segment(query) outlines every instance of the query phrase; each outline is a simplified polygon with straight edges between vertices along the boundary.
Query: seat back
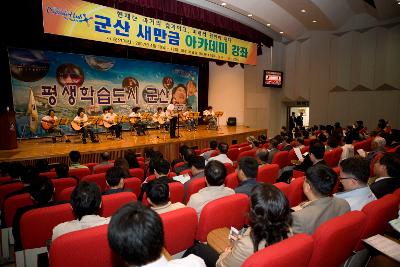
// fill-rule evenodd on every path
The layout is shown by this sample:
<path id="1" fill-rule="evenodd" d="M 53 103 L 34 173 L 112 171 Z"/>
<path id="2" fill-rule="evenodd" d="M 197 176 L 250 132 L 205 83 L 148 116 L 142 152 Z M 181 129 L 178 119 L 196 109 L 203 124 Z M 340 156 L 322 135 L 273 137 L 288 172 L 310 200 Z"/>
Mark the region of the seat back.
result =
<path id="1" fill-rule="evenodd" d="M 305 177 L 299 177 L 301 178 L 297 178 L 290 183 L 288 193 L 288 199 L 290 207 L 292 207 L 296 206 L 306 199 L 306 197 L 304 194 L 303 189 L 303 185 Z"/>
<path id="2" fill-rule="evenodd" d="M 196 235 L 196 240 L 203 242 L 207 241 L 207 236 L 209 232 L 217 228 L 226 227 L 230 228 L 232 226 L 238 229 L 242 228 L 246 221 L 246 216 L 249 210 L 249 199 L 247 195 L 243 194 L 235 194 L 229 196 L 223 197 L 212 201 L 205 205 L 201 212 L 199 220 L 198 229 Z"/>
<path id="3" fill-rule="evenodd" d="M 133 169 L 129 169 L 130 175 L 131 177 L 135 177 L 140 179 L 142 180 L 144 176 L 144 170 L 141 168 L 131 168 Z"/>
<path id="4" fill-rule="evenodd" d="M 257 252 L 252 255 L 244 262 L 243 267 L 268 267 L 272 266 L 277 267 L 285 267 L 290 266 L 303 267 L 307 267 L 311 257 L 313 250 L 314 241 L 312 237 L 306 234 L 298 234 L 272 245 L 265 248 Z"/>
<path id="5" fill-rule="evenodd" d="M 288 151 L 279 151 L 274 155 L 271 163 L 274 164 L 278 164 L 280 169 L 281 169 L 289 165 L 288 155 Z"/>
<path id="6" fill-rule="evenodd" d="M 107 195 L 103 195 L 102 198 L 102 206 L 100 210 L 99 215 L 103 217 L 109 217 L 113 215 L 117 210 L 126 204 L 137 200 L 137 198 L 135 194 L 131 192 L 120 192 L 122 193 L 118 193 Z"/>
<path id="7" fill-rule="evenodd" d="M 338 147 L 330 151 L 325 153 L 324 158 L 328 166 L 332 168 L 337 166 L 340 160 L 343 149 L 340 147 Z"/>
<path id="8" fill-rule="evenodd" d="M 236 161 L 240 152 L 239 149 L 240 148 L 230 148 L 228 151 L 227 155 L 229 159 L 233 160 L 231 161 Z"/>
<path id="9" fill-rule="evenodd" d="M 105 164 L 101 165 L 96 165 L 96 167 L 92 170 L 94 170 L 93 173 L 96 174 L 100 173 L 104 173 L 110 168 L 114 166 L 113 164 Z"/>
<path id="10" fill-rule="evenodd" d="M 309 139 L 304 139 L 304 144 L 305 146 L 309 146 L 311 141 L 311 139 L 307 138 Z"/>
<path id="11" fill-rule="evenodd" d="M 397 196 L 399 199 L 400 197 L 400 188 L 399 188 L 392 193 Z"/>
<path id="12" fill-rule="evenodd" d="M 228 188 L 235 189 L 239 184 L 239 182 L 238 177 L 236 172 L 234 172 L 229 174 L 228 174 L 225 179 L 225 186 L 230 187 Z"/>
<path id="13" fill-rule="evenodd" d="M 13 196 L 12 196 L 6 199 L 4 203 L 4 215 L 6 227 L 12 227 L 13 225 L 14 216 L 15 216 L 17 210 L 22 207 L 29 206 L 34 204 L 29 193 L 23 193 L 25 194 L 21 194 Z"/>
<path id="14" fill-rule="evenodd" d="M 280 182 L 272 184 L 278 188 L 278 189 L 282 191 L 288 200 L 289 200 L 289 189 L 290 185 L 286 183 L 282 182 Z"/>
<path id="15" fill-rule="evenodd" d="M 81 165 L 87 166 L 90 170 L 92 172 L 93 171 L 93 167 L 99 164 L 97 163 L 92 163 L 94 162 L 90 163 L 86 163 Z"/>
<path id="16" fill-rule="evenodd" d="M 244 146 L 242 146 L 239 148 L 239 152 L 241 152 L 239 154 L 243 152 L 247 151 L 252 150 L 252 146 L 248 145 Z"/>
<path id="17" fill-rule="evenodd" d="M 213 157 L 214 157 L 220 154 L 221 153 L 217 150 L 215 150 L 210 154 L 210 158 Z"/>
<path id="18" fill-rule="evenodd" d="M 52 182 L 54 186 L 55 190 L 55 196 L 59 195 L 60 193 L 60 192 L 69 187 L 73 187 L 77 185 L 77 183 L 76 179 L 72 178 L 60 178 L 58 179 L 52 179 Z"/>
<path id="19" fill-rule="evenodd" d="M 83 181 L 92 182 L 96 183 L 99 187 L 101 192 L 103 192 L 105 191 L 107 187 L 106 179 L 106 175 L 103 171 L 103 173 L 92 174 L 84 176 L 81 180 Z"/>
<path id="20" fill-rule="evenodd" d="M 72 177 L 77 177 L 78 179 L 82 179 L 84 176 L 89 175 L 91 174 L 91 170 L 88 168 L 77 168 L 75 169 L 70 169 L 69 172 L 69 176 Z"/>
<path id="21" fill-rule="evenodd" d="M 57 177 L 57 175 L 55 171 L 47 171 L 49 172 L 45 172 L 39 173 L 39 176 L 46 177 L 50 178 L 48 179 L 53 179 Z"/>
<path id="22" fill-rule="evenodd" d="M 194 244 L 195 236 L 197 228 L 197 216 L 196 211 L 192 208 L 187 207 L 176 210 L 164 213 L 160 215 L 163 223 L 165 243 L 165 247 L 168 252 L 172 255 L 182 251 L 189 248 Z"/>
<path id="23" fill-rule="evenodd" d="M 141 180 L 138 178 L 134 177 L 132 178 L 125 178 L 124 181 L 124 188 L 130 190 L 137 196 L 141 195 L 140 194 L 141 188 Z"/>
<path id="24" fill-rule="evenodd" d="M 297 157 L 295 152 L 294 149 L 291 149 L 288 153 L 288 159 L 291 164 L 292 159 L 293 160 L 298 160 L 298 157 Z"/>
<path id="25" fill-rule="evenodd" d="M 205 177 L 202 179 L 196 179 L 192 180 L 189 184 L 187 193 L 185 201 L 187 203 L 190 199 L 191 195 L 195 194 L 196 193 L 203 188 L 207 186 L 206 185 Z"/>
<path id="26" fill-rule="evenodd" d="M 173 169 L 175 173 L 176 171 L 177 173 L 176 169 L 179 167 L 183 166 L 185 163 L 186 162 L 181 161 L 183 162 L 179 162 L 175 164 Z"/>
<path id="27" fill-rule="evenodd" d="M 54 227 L 61 223 L 68 221 L 74 220 L 75 218 L 70 204 L 63 204 L 47 207 L 39 208 L 28 211 L 22 215 L 20 222 L 20 233 L 22 245 L 23 249 L 28 249 L 44 247 L 46 246 L 47 240 L 51 239 L 52 235 L 52 231 Z"/>
<path id="28" fill-rule="evenodd" d="M 318 267 L 322 266 L 331 267 L 337 267 L 344 263 L 348 257 L 352 255 L 354 247 L 360 239 L 362 231 L 364 227 L 364 221 L 366 218 L 365 214 L 359 211 L 352 211 L 340 216 L 336 217 L 320 225 L 313 235 L 314 243 L 314 247 L 311 259 L 308 267 Z"/>
<path id="29" fill-rule="evenodd" d="M 71 197 L 71 195 L 73 191 L 75 188 L 75 186 L 66 188 L 63 190 L 57 195 L 55 195 L 55 200 L 58 201 L 70 201 Z"/>
<path id="30" fill-rule="evenodd" d="M 21 182 L 17 182 L 15 183 L 5 184 L 0 186 L 0 208 L 3 209 L 4 205 L 3 206 L 4 197 L 9 194 L 16 191 L 21 189 L 25 187 L 24 186 Z"/>
<path id="31" fill-rule="evenodd" d="M 191 178 L 192 177 L 192 173 L 190 169 L 185 169 L 187 170 L 183 170 L 181 173 L 180 171 L 180 175 L 188 174 Z M 171 178 L 173 178 L 172 176 Z"/>
<path id="32" fill-rule="evenodd" d="M 235 168 L 231 165 L 233 164 L 228 163 L 224 163 L 225 168 L 226 166 L 227 174 L 231 174 L 231 173 L 235 172 Z"/>
<path id="33" fill-rule="evenodd" d="M 271 183 L 275 183 L 278 177 L 279 169 L 279 165 L 275 164 L 270 164 L 262 166 L 258 169 L 258 173 L 256 179 L 258 182 Z"/>
<path id="34" fill-rule="evenodd" d="M 117 255 L 115 255 L 109 246 L 107 234 L 108 230 L 108 225 L 102 225 L 65 234 L 55 239 L 52 243 L 49 253 L 49 262 L 51 267 L 89 266 L 104 267 L 123 266 L 124 264 Z"/>
<path id="35" fill-rule="evenodd" d="M 256 155 L 257 149 L 250 149 L 252 150 L 243 151 L 243 153 L 241 149 L 240 152 L 237 158 L 237 162 L 238 161 L 243 157 L 247 156 L 251 157 L 256 158 Z"/>

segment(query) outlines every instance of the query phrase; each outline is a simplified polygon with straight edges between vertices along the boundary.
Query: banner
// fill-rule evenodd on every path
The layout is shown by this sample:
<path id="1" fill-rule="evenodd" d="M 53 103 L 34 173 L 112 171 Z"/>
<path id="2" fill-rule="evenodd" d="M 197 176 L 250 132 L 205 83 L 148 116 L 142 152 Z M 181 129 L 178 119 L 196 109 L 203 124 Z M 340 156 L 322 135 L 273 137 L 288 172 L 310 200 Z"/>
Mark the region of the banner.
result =
<path id="1" fill-rule="evenodd" d="M 257 44 L 183 25 L 148 17 L 87 2 L 76 0 L 43 0 L 42 5 L 44 32 L 52 34 L 60 35 L 117 44 L 144 48 L 208 58 L 225 61 L 256 65 L 257 49 Z"/>
<path id="2" fill-rule="evenodd" d="M 79 107 L 85 108 L 88 115 L 101 115 L 103 107 L 112 105 L 115 113 L 122 115 L 129 115 L 133 107 L 141 107 L 140 112 L 156 113 L 157 107 L 166 107 L 173 97 L 180 104 L 193 107 L 193 111 L 198 111 L 198 71 L 198 67 L 118 58 L 62 53 L 14 48 L 8 48 L 14 106 L 16 111 L 17 129 L 18 137 L 30 137 L 48 135 L 40 126 L 40 119 L 46 115 L 50 109 L 54 109 L 58 118 L 68 118 L 70 122 L 75 116 Z M 68 133 L 73 133 L 68 122 L 63 128 Z M 128 129 L 130 125 L 124 125 L 124 129 Z"/>

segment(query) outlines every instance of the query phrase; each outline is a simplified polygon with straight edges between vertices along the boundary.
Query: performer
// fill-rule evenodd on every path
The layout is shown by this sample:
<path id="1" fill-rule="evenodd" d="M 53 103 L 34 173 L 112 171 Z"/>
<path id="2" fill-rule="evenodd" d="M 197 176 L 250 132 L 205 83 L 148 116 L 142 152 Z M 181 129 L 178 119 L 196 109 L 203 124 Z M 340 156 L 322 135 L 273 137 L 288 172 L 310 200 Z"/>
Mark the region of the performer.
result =
<path id="1" fill-rule="evenodd" d="M 78 132 L 82 133 L 82 140 L 83 144 L 86 144 L 86 139 L 89 133 L 92 143 L 97 143 L 99 142 L 95 137 L 94 133 L 90 125 L 90 123 L 88 123 L 88 118 L 86 114 L 84 108 L 79 108 L 77 114 L 77 115 L 73 120 L 71 124 L 74 130 L 78 131 Z"/>
<path id="2" fill-rule="evenodd" d="M 208 106 L 206 110 L 204 112 L 203 110 L 204 121 L 207 125 L 207 127 L 208 129 L 217 127 L 216 126 L 216 122 L 215 113 L 212 106 Z"/>
<path id="3" fill-rule="evenodd" d="M 71 142 L 69 138 L 67 137 L 62 129 L 56 126 L 55 125 L 55 124 L 58 119 L 55 115 L 55 111 L 52 109 L 51 109 L 48 111 L 48 115 L 43 117 L 41 120 L 42 128 L 50 134 L 55 133 L 56 133 L 60 135 L 64 138 L 67 143 Z M 52 138 L 53 143 L 57 142 L 56 141 L 56 137 L 54 135 Z"/>
<path id="4" fill-rule="evenodd" d="M 118 139 L 122 139 L 122 125 L 117 121 L 118 117 L 117 114 L 113 113 L 113 108 L 111 105 L 108 109 L 108 114 L 107 112 L 104 116 L 104 126 L 114 131 L 115 131 L 116 137 Z"/>
<path id="5" fill-rule="evenodd" d="M 170 138 L 177 138 L 176 133 L 176 126 L 178 118 L 176 113 L 175 111 L 175 107 L 176 101 L 173 99 L 172 99 L 170 104 L 167 106 L 166 115 L 169 118 L 170 122 Z"/>
<path id="6" fill-rule="evenodd" d="M 186 120 L 187 126 L 188 131 L 194 130 L 195 128 L 194 120 L 192 111 L 192 107 L 191 106 L 187 106 L 187 108 L 185 112 L 183 114 L 184 119 Z M 190 116 L 191 114 L 191 118 Z"/>
<path id="7" fill-rule="evenodd" d="M 164 111 L 163 113 L 163 109 L 162 107 L 158 107 L 157 110 L 157 112 L 152 116 L 153 122 L 158 123 L 157 128 L 160 129 L 162 125 L 164 125 L 166 122 L 166 116 Z"/>
<path id="8" fill-rule="evenodd" d="M 129 115 L 129 118 L 130 122 L 136 131 L 138 135 L 138 136 L 143 135 L 145 135 L 146 125 L 142 122 L 141 118 L 141 114 L 139 113 L 140 107 L 134 107 L 133 106 L 132 111 Z"/>

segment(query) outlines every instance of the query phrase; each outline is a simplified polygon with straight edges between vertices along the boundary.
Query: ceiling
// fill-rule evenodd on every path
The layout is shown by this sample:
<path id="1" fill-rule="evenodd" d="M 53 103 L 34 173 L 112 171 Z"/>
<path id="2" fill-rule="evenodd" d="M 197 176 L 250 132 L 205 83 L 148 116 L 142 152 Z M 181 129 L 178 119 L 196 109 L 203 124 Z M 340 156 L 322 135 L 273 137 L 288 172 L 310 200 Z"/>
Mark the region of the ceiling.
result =
<path id="1" fill-rule="evenodd" d="M 344 29 L 349 29 L 357 27 L 371 27 L 387 23 L 400 22 L 400 4 L 396 4 L 399 0 L 177 0 L 207 9 L 219 14 L 229 17 L 258 30 L 268 35 L 275 40 L 281 41 L 298 39 L 305 35 L 310 31 L 340 31 Z M 375 3 L 375 7 L 366 2 L 371 2 Z M 221 3 L 227 3 L 223 7 Z"/>

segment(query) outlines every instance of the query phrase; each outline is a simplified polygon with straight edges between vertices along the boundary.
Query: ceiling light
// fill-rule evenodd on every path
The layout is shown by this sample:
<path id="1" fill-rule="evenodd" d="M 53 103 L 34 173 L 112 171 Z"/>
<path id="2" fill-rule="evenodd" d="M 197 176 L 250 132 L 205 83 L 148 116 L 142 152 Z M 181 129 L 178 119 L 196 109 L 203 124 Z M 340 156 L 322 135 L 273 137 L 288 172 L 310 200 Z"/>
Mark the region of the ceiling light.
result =
<path id="1" fill-rule="evenodd" d="M 306 13 L 306 10 L 304 9 L 301 10 L 302 13 Z"/>
<path id="2" fill-rule="evenodd" d="M 314 23 L 315 23 L 318 21 L 316 20 L 311 21 Z"/>
<path id="3" fill-rule="evenodd" d="M 271 24 L 269 23 L 268 22 L 267 27 L 271 27 Z"/>
<path id="4" fill-rule="evenodd" d="M 246 15 L 249 17 L 250 17 L 254 16 L 251 14 Z"/>
<path id="5" fill-rule="evenodd" d="M 283 34 L 285 32 L 281 31 L 280 30 L 280 34 Z"/>
<path id="6" fill-rule="evenodd" d="M 224 2 L 223 3 L 222 1 L 221 6 L 226 6 L 228 4 Z"/>

